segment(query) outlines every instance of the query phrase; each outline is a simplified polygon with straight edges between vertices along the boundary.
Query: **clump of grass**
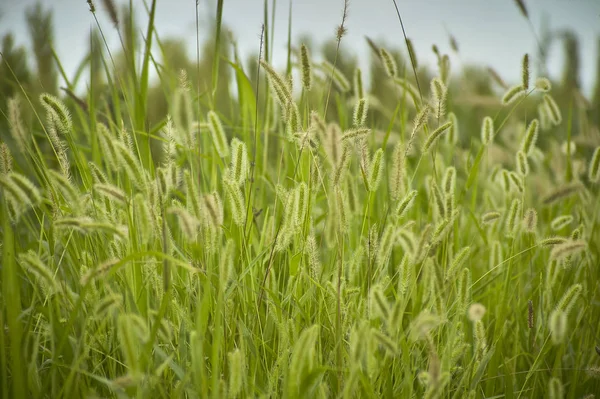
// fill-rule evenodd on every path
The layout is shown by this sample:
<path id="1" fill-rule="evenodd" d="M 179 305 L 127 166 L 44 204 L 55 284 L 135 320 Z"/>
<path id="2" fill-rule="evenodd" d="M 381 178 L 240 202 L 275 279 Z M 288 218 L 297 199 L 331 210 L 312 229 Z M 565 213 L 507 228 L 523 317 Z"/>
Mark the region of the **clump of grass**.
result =
<path id="1" fill-rule="evenodd" d="M 149 2 L 145 49 L 136 39 L 132 15 L 117 15 L 124 48 L 117 54 L 89 54 L 92 72 L 107 66 L 83 85 L 70 85 L 60 97 L 53 92 L 40 95 L 22 81 L 10 86 L 25 88 L 6 104 L 7 134 L 0 137 L 0 303 L 0 397 L 376 397 L 466 397 L 485 396 L 579 397 L 599 389 L 588 356 L 572 356 L 596 346 L 599 312 L 594 305 L 598 276 L 598 150 L 588 134 L 594 122 L 585 112 L 569 112 L 570 130 L 560 125 L 566 101 L 545 78 L 532 79 L 529 54 L 522 59 L 520 83 L 511 89 L 498 76 L 495 83 L 507 92 L 492 105 L 457 102 L 457 94 L 472 94 L 451 70 L 450 57 L 435 47 L 436 71 L 417 65 L 415 47 L 404 37 L 411 63 L 397 63 L 397 49 L 368 42 L 373 51 L 370 86 L 344 49 L 348 3 L 336 33 L 336 52 L 324 56 L 290 40 L 285 68 L 271 62 L 282 58 L 274 42 L 271 9 L 267 6 L 259 53 L 250 70 L 241 63 L 237 47 L 221 34 L 224 1 L 217 2 L 217 28 L 206 52 L 183 71 L 170 67 L 182 60 L 163 58 L 155 82 L 147 79 L 156 58 L 151 40 L 159 36 L 153 21 L 157 1 Z M 160 50 L 171 55 L 169 40 L 160 40 Z M 421 92 L 424 77 L 430 83 L 428 93 Z M 293 75 L 302 80 L 294 91 Z M 557 373 L 544 372 L 549 364 Z"/>

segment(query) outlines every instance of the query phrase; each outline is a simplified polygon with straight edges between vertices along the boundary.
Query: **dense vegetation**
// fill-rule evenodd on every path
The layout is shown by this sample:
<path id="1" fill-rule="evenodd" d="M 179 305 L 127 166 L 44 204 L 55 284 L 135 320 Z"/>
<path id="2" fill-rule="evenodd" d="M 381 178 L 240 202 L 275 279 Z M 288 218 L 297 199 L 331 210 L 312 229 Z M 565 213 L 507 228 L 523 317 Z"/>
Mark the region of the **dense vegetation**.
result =
<path id="1" fill-rule="evenodd" d="M 433 72 L 418 63 L 419 51 L 406 40 L 392 48 L 371 40 L 370 82 L 363 82 L 363 74 L 344 41 L 346 9 L 335 36 L 319 51 L 306 40 L 289 43 L 286 69 L 272 67 L 271 9 L 265 0 L 265 23 L 256 56 L 244 63 L 221 21 L 223 0 L 218 1 L 212 35 L 191 61 L 179 40 L 163 39 L 154 28 L 155 0 L 147 3 L 149 22 L 142 42 L 130 7 L 117 10 L 111 1 L 103 0 L 122 42 L 119 52 L 106 47 L 95 4 L 87 0 L 96 29 L 90 37 L 90 50 L 74 77 L 67 77 L 53 48 L 52 15 L 40 6 L 27 11 L 34 54 L 15 47 L 9 34 L 3 40 L 0 69 L 0 282 L 0 398 L 76 397 L 211 397 L 590 398 L 600 390 L 600 70 L 595 92 L 589 101 L 580 88 L 577 38 L 571 33 L 539 35 L 537 56 L 523 55 L 521 81 L 508 85 L 488 66 L 473 66 L 452 72 L 449 57 L 434 46 L 439 66 Z M 563 41 L 568 58 L 561 81 L 545 77 L 545 53 L 558 39 Z M 516 0 L 525 20 L 528 16 L 524 2 Z M 36 70 L 29 69 L 29 56 L 35 58 Z M 67 84 L 59 89 L 59 75 Z"/>

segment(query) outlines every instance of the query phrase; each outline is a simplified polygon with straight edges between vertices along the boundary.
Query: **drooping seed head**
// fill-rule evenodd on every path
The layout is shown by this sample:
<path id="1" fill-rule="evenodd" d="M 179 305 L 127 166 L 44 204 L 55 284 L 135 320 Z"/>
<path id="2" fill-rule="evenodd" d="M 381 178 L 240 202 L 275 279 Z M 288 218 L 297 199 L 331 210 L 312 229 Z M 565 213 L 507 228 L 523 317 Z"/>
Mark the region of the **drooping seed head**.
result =
<path id="1" fill-rule="evenodd" d="M 551 122 L 555 125 L 559 125 L 562 121 L 562 115 L 560 109 L 556 103 L 553 97 L 549 94 L 544 94 L 544 104 Z"/>
<path id="2" fill-rule="evenodd" d="M 511 104 L 523 97 L 527 94 L 527 92 L 520 83 L 519 85 L 515 85 L 509 88 L 505 93 L 502 99 L 502 104 L 506 106 Z"/>
<path id="3" fill-rule="evenodd" d="M 575 255 L 583 251 L 587 248 L 587 243 L 583 240 L 567 240 L 560 244 L 554 245 L 550 255 L 550 259 L 559 261 L 562 260 L 568 256 Z"/>
<path id="4" fill-rule="evenodd" d="M 595 149 L 589 165 L 588 170 L 588 178 L 591 183 L 596 183 L 600 182 L 600 146 Z"/>
<path id="5" fill-rule="evenodd" d="M 527 156 L 531 155 L 532 151 L 535 146 L 538 137 L 539 123 L 537 119 L 533 119 L 528 126 L 526 131 L 525 136 L 521 144 L 521 149 Z"/>
<path id="6" fill-rule="evenodd" d="M 481 218 L 482 223 L 486 225 L 490 225 L 496 222 L 501 216 L 500 212 L 495 211 L 492 211 L 485 213 Z"/>
<path id="7" fill-rule="evenodd" d="M 552 220 L 551 225 L 552 230 L 557 231 L 561 230 L 572 223 L 574 219 L 572 215 L 562 215 L 557 217 Z"/>
<path id="8" fill-rule="evenodd" d="M 384 65 L 387 75 L 392 78 L 396 77 L 397 73 L 397 66 L 395 61 L 391 54 L 385 49 L 384 48 L 380 48 L 380 57 Z"/>
<path id="9" fill-rule="evenodd" d="M 441 135 L 448 131 L 448 130 L 452 125 L 452 123 L 453 122 L 449 121 L 439 127 L 430 134 L 426 140 L 424 144 L 423 149 L 424 152 L 428 151 L 431 147 L 438 139 Z"/>
<path id="10" fill-rule="evenodd" d="M 573 182 L 575 183 L 570 183 L 557 188 L 542 198 L 542 203 L 545 205 L 550 205 L 554 203 L 569 197 L 577 193 L 581 188 L 581 183 L 577 182 Z"/>
<path id="11" fill-rule="evenodd" d="M 538 77 L 535 82 L 535 89 L 541 92 L 546 93 L 550 91 L 552 86 L 550 80 L 544 77 Z"/>

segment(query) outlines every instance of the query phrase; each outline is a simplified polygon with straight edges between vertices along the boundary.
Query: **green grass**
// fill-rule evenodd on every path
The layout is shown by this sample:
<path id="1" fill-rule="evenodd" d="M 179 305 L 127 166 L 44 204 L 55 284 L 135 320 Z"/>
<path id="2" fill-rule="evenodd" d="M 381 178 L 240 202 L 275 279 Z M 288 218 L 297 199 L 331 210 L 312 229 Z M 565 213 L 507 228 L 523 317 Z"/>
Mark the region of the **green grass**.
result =
<path id="1" fill-rule="evenodd" d="M 216 31 L 208 47 L 215 53 L 202 61 L 198 42 L 197 63 L 186 72 L 200 74 L 201 66 L 209 78 L 189 77 L 161 62 L 151 49 L 169 50 L 154 28 L 155 0 L 148 5 L 149 22 L 142 47 L 124 46 L 125 72 L 118 67 L 119 58 L 108 51 L 90 71 L 89 90 L 79 98 L 46 96 L 18 83 L 18 106 L 1 111 L 9 124 L 1 147 L 0 192 L 1 217 L 0 382 L 2 398 L 40 397 L 223 397 L 580 398 L 600 391 L 600 318 L 598 282 L 600 278 L 600 186 L 589 181 L 586 168 L 597 143 L 574 128 L 582 122 L 577 105 L 551 90 L 561 104 L 569 104 L 568 117 L 559 124 L 542 125 L 534 148 L 528 154 L 529 174 L 518 175 L 515 157 L 544 94 L 532 87 L 522 99 L 500 107 L 503 93 L 496 93 L 497 106 L 470 108 L 454 102 L 459 92 L 440 55 L 441 70 L 431 72 L 437 95 L 419 89 L 429 87 L 406 62 L 400 62 L 388 78 L 378 57 L 374 58 L 385 93 L 366 90 L 369 109 L 363 126 L 353 126 L 355 90 L 343 91 L 343 20 L 331 62 L 337 69 L 320 64 L 317 53 L 311 53 L 312 90 L 308 92 L 296 81 L 291 92 L 287 76 L 302 67 L 297 44 L 289 37 L 285 74 L 246 69 L 225 42 L 222 25 L 223 1 L 218 1 Z M 272 23 L 266 1 L 260 51 L 267 63 L 272 56 Z M 484 146 L 480 133 L 485 114 L 492 120 L 491 141 Z M 555 232 L 550 223 L 560 215 L 571 215 L 574 221 Z M 228 72 L 237 95 L 231 98 L 221 76 Z M 167 105 L 160 116 L 149 111 L 158 97 Z M 537 223 L 526 226 L 524 217 L 529 208 L 536 211 Z M 418 121 L 417 114 L 435 101 L 436 109 Z M 560 151 L 564 143 L 585 143 L 574 151 Z M 153 68 L 160 78 L 155 87 L 148 76 Z M 384 63 L 398 62 L 387 50 Z M 55 56 L 68 86 L 73 87 Z"/>

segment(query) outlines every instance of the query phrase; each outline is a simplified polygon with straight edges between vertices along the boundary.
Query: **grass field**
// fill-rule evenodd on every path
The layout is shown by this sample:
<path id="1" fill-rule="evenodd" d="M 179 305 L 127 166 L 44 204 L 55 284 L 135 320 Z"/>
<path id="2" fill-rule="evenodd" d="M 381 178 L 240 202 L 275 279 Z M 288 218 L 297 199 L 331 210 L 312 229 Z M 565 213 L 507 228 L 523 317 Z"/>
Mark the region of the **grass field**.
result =
<path id="1" fill-rule="evenodd" d="M 167 43 L 154 28 L 155 0 L 148 2 L 144 41 L 136 37 L 132 13 L 111 8 L 122 46 L 119 52 L 104 46 L 103 32 L 114 27 L 97 25 L 89 53 L 74 78 L 65 75 L 58 54 L 36 55 L 45 67 L 32 79 L 23 74 L 15 51 L 2 53 L 3 100 L 0 153 L 0 328 L 0 398 L 156 397 L 173 398 L 319 397 L 460 398 L 592 398 L 600 392 L 600 139 L 596 122 L 598 112 L 578 90 L 534 73 L 530 54 L 523 55 L 521 81 L 511 87 L 484 69 L 486 90 L 467 92 L 447 56 L 436 49 L 438 68 L 431 72 L 417 65 L 417 54 L 431 49 L 407 49 L 404 38 L 391 50 L 372 42 L 371 82 L 363 81 L 363 71 L 342 61 L 346 17 L 340 20 L 329 59 L 290 39 L 286 70 L 272 67 L 271 9 L 265 1 L 265 23 L 255 59 L 249 65 L 240 61 L 234 42 L 221 26 L 223 0 L 219 0 L 213 34 L 193 60 L 176 67 L 176 45 Z M 85 92 L 73 92 L 81 79 L 88 83 Z M 89 1 L 92 22 L 99 6 Z M 38 26 L 43 27 L 44 13 L 39 10 Z M 59 92 L 58 75 L 67 83 Z"/>

